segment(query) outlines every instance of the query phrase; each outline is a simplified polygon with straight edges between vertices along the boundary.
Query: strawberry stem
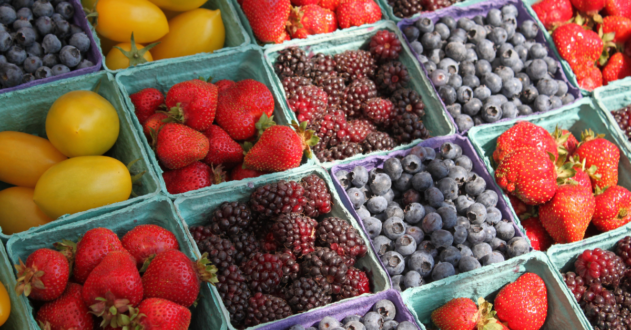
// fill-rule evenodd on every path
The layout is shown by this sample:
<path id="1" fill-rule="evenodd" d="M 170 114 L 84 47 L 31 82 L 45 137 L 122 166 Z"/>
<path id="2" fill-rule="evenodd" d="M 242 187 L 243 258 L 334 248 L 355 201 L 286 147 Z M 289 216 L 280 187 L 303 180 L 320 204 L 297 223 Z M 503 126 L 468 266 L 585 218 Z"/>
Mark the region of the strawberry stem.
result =
<path id="1" fill-rule="evenodd" d="M 213 284 L 213 285 L 218 282 L 217 276 L 216 274 L 218 270 L 216 266 L 212 264 L 207 257 L 209 253 L 204 253 L 201 258 L 197 261 L 196 265 L 198 274 L 199 274 L 200 278 L 203 282 L 207 282 Z"/>
<path id="2" fill-rule="evenodd" d="M 140 64 L 148 62 L 144 57 L 145 53 L 151 49 L 159 44 L 159 42 L 153 43 L 148 45 L 141 49 L 138 49 L 135 40 L 133 32 L 132 31 L 131 38 L 131 47 L 130 51 L 126 51 L 120 47 L 116 46 L 114 48 L 118 49 L 123 55 L 129 59 L 129 67 L 133 67 Z"/>

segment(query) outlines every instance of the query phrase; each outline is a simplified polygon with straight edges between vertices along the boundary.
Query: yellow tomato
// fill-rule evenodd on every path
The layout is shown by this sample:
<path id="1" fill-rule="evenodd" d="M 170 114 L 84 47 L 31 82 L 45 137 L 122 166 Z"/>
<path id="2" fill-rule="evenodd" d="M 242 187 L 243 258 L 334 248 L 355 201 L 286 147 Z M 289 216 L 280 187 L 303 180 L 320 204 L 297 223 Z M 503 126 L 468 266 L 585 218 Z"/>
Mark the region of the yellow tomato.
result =
<path id="1" fill-rule="evenodd" d="M 115 143 L 119 134 L 119 119 L 116 110 L 109 101 L 93 91 L 72 91 L 58 98 L 51 107 L 46 119 L 46 130 L 49 140 L 60 152 L 69 157 L 96 155 L 101 155 L 108 151 Z"/>
<path id="2" fill-rule="evenodd" d="M 27 230 L 30 228 L 42 225 L 53 220 L 42 212 L 33 200 L 34 193 L 34 189 L 21 187 L 12 187 L 7 189 L 0 191 L 0 226 L 3 233 L 9 235 Z M 2 308 L 0 302 L 0 322 L 2 319 Z"/>
<path id="3" fill-rule="evenodd" d="M 55 164 L 68 158 L 60 152 L 46 139 L 29 134 L 18 132 L 6 131 L 0 133 L 0 175 L 0 181 L 6 182 L 14 185 L 33 188 L 42 174 L 49 168 Z"/>
<path id="4" fill-rule="evenodd" d="M 119 47 L 126 51 L 131 51 L 132 47 L 131 43 L 121 43 L 112 48 L 106 57 L 106 64 L 109 69 L 114 70 L 126 68 L 130 67 L 130 59 L 123 54 L 120 50 L 115 47 Z M 146 51 L 142 57 L 148 62 L 152 62 L 153 58 L 150 51 Z M 141 49 L 146 47 L 140 44 L 136 44 L 137 49 Z"/>
<path id="5" fill-rule="evenodd" d="M 0 283 L 0 326 L 1 326 L 6 322 L 10 315 L 11 308 L 11 304 L 10 297 L 4 284 Z"/>
<path id="6" fill-rule="evenodd" d="M 223 47 L 225 39 L 225 30 L 220 10 L 210 10 L 201 8 L 186 12 L 181 14 L 169 21 L 170 32 L 160 40 L 158 45 L 151 50 L 155 60 L 185 56 L 205 52 L 212 52 Z"/>
<path id="7" fill-rule="evenodd" d="M 204 4 L 208 0 L 149 0 L 153 3 L 163 9 L 180 12 L 192 10 L 198 8 Z"/>
<path id="8" fill-rule="evenodd" d="M 128 170 L 124 164 L 114 158 L 103 156 L 86 156 L 71 158 L 52 167 L 41 177 L 36 186 L 33 199 L 43 212 L 54 220 L 65 214 L 72 214 L 90 209 L 123 201 L 128 199 L 132 191 L 132 179 Z"/>
<path id="9" fill-rule="evenodd" d="M 147 0 L 99 0 L 96 6 L 96 10 L 98 14 L 96 29 L 98 33 L 111 40 L 119 42 L 128 42 L 133 31 L 137 43 L 148 43 L 158 40 L 169 32 L 168 22 L 164 14 L 159 7 Z"/>

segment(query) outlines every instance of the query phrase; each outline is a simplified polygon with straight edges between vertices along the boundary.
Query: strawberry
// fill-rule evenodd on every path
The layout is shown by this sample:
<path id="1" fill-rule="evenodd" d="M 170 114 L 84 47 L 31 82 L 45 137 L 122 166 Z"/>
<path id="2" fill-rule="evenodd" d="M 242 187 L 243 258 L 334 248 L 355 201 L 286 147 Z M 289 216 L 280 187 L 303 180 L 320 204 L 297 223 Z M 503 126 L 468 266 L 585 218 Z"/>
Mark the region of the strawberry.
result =
<path id="1" fill-rule="evenodd" d="M 98 317 L 103 317 L 101 328 L 108 324 L 115 328 L 120 325 L 124 325 L 127 315 L 122 314 L 128 311 L 130 306 L 137 306 L 141 301 L 143 297 L 143 285 L 140 275 L 136 266 L 136 261 L 134 257 L 126 251 L 113 251 L 106 255 L 101 262 L 90 274 L 85 282 L 82 291 L 82 297 L 84 302 L 92 311 Z"/>
<path id="2" fill-rule="evenodd" d="M 555 26 L 568 21 L 574 16 L 573 12 L 573 8 L 570 0 L 544 0 L 532 5 L 532 8 L 535 12 L 540 20 L 544 25 L 545 29 L 552 30 Z"/>
<path id="3" fill-rule="evenodd" d="M 294 6 L 299 6 L 312 5 L 317 4 L 319 0 L 291 0 L 291 4 Z"/>
<path id="4" fill-rule="evenodd" d="M 83 300 L 81 295 L 82 289 L 81 284 L 69 283 L 62 295 L 57 299 L 43 305 L 38 311 L 35 318 L 42 329 L 59 330 L 71 329 L 80 330 L 90 330 L 94 329 L 94 320 Z"/>
<path id="5" fill-rule="evenodd" d="M 220 80 L 214 83 L 217 87 L 218 89 L 218 94 L 220 94 L 222 93 L 231 87 L 234 86 L 235 82 L 231 80 L 223 79 L 224 80 Z"/>
<path id="6" fill-rule="evenodd" d="M 526 205 L 526 204 L 516 197 L 512 195 L 508 195 L 510 203 L 514 210 L 517 216 L 520 216 L 529 212 L 530 208 L 530 206 Z"/>
<path id="7" fill-rule="evenodd" d="M 578 76 L 584 71 L 589 70 L 602 54 L 604 45 L 602 40 L 598 34 L 590 30 L 586 30 L 581 26 L 575 23 L 571 23 L 560 26 L 552 32 L 552 39 L 562 58 L 567 61 Z M 595 2 L 592 0 L 586 0 L 590 2 Z M 587 77 L 592 75 L 583 75 Z"/>
<path id="8" fill-rule="evenodd" d="M 26 261 L 26 264 L 19 260 L 19 265 L 15 265 L 17 273 L 17 282 L 15 290 L 18 296 L 22 294 L 34 300 L 49 301 L 56 299 L 61 296 L 65 289 L 70 275 L 70 267 L 67 259 L 62 253 L 49 249 L 43 248 L 37 250 L 30 254 Z"/>
<path id="9" fill-rule="evenodd" d="M 242 162 L 244 157 L 242 146 L 235 141 L 220 127 L 212 124 L 203 134 L 209 139 L 209 152 L 203 161 L 209 165 L 216 166 L 222 164 L 227 168 L 232 168 L 237 164 Z"/>
<path id="10" fill-rule="evenodd" d="M 527 148 L 521 148 L 507 155 L 500 163 L 495 172 L 495 177 L 499 186 L 510 194 L 515 196 L 528 205 L 535 205 L 544 203 L 550 200 L 555 194 L 557 187 L 556 179 L 557 175 L 555 167 L 550 158 L 552 157 L 537 149 Z"/>
<path id="11" fill-rule="evenodd" d="M 335 11 L 339 5 L 340 1 L 341 0 L 319 0 L 318 5 L 321 7 L 328 9 L 332 11 Z"/>
<path id="12" fill-rule="evenodd" d="M 153 330 L 160 330 L 164 329 L 175 330 L 185 330 L 189 329 L 191 318 L 191 313 L 189 309 L 165 299 L 153 298 L 149 298 L 142 301 L 138 307 L 132 314 L 138 316 L 132 321 L 132 325 L 135 325 L 134 329 Z"/>
<path id="13" fill-rule="evenodd" d="M 591 129 L 582 134 L 582 140 L 577 149 L 576 154 L 581 160 L 585 160 L 586 169 L 594 166 L 598 167 L 595 175 L 599 174 L 601 179 L 592 178 L 592 186 L 612 187 L 618 184 L 618 165 L 620 158 L 620 152 L 617 146 L 611 142 L 603 138 L 605 135 L 596 135 Z"/>
<path id="14" fill-rule="evenodd" d="M 496 314 L 500 321 L 507 323 L 508 328 L 512 330 L 527 330 L 540 329 L 543 325 L 546 319 L 548 307 L 547 291 L 545 283 L 537 274 L 531 273 L 525 273 L 519 277 L 516 281 L 504 286 L 497 295 L 494 302 L 495 306 Z"/>
<path id="15" fill-rule="evenodd" d="M 166 98 L 166 105 L 169 110 L 169 115 L 175 122 L 182 123 L 198 131 L 203 131 L 209 127 L 213 123 L 216 113 L 218 101 L 218 90 L 216 86 L 212 84 L 199 79 L 194 79 L 176 84 L 169 89 Z"/>
<path id="16" fill-rule="evenodd" d="M 608 16 L 603 19 L 603 23 L 598 25 L 597 29 L 603 28 L 602 29 L 603 34 L 611 33 L 615 33 L 614 37 L 612 41 L 615 43 L 625 43 L 631 36 L 631 18 L 620 16 Z"/>
<path id="17" fill-rule="evenodd" d="M 618 228 L 630 222 L 631 222 L 631 197 L 631 193 L 626 188 L 619 186 L 614 186 L 610 187 L 605 187 L 603 190 L 596 186 L 595 193 L 595 211 L 593 215 L 592 222 L 596 227 L 599 230 L 604 232 Z"/>
<path id="18" fill-rule="evenodd" d="M 273 116 L 274 106 L 274 99 L 272 94 L 265 84 L 259 82 L 251 79 L 246 79 L 239 82 L 221 94 L 219 104 L 217 111 L 217 125 L 224 129 L 233 139 L 237 141 L 248 140 L 256 135 L 256 124 L 264 114 L 268 117 Z"/>
<path id="19" fill-rule="evenodd" d="M 557 145 L 553 137 L 543 128 L 529 122 L 524 121 L 520 121 L 499 136 L 497 140 L 496 148 L 493 154 L 493 158 L 498 165 L 509 153 L 520 148 L 531 147 L 547 152 L 552 153 L 557 159 L 559 154 Z"/>
<path id="20" fill-rule="evenodd" d="M 572 5 L 579 11 L 586 13 L 590 16 L 596 14 L 605 7 L 605 0 L 571 0 Z"/>
<path id="21" fill-rule="evenodd" d="M 311 4 L 300 7 L 294 7 L 290 13 L 289 20 L 287 24 L 287 30 L 292 38 L 305 38 L 310 35 L 333 32 L 337 29 L 337 20 L 334 12 L 328 9 L 323 8 L 315 4 Z"/>
<path id="22" fill-rule="evenodd" d="M 567 130 L 563 130 L 557 126 L 551 135 L 554 139 L 557 145 L 557 149 L 560 155 L 572 156 L 576 149 L 579 142 L 572 134 L 572 133 Z"/>
<path id="23" fill-rule="evenodd" d="M 159 226 L 151 224 L 146 224 L 144 225 L 139 225 L 126 233 L 121 240 L 122 246 L 136 259 L 137 267 L 141 268 L 147 259 L 163 251 L 170 249 L 179 249 L 179 245 L 177 239 L 173 233 Z"/>
<path id="24" fill-rule="evenodd" d="M 154 88 L 145 88 L 139 92 L 129 95 L 129 97 L 134 105 L 134 111 L 141 125 L 144 125 L 145 121 L 158 110 L 163 103 L 164 105 L 164 96 L 161 91 Z"/>
<path id="25" fill-rule="evenodd" d="M 168 115 L 161 112 L 159 112 L 152 115 L 147 119 L 143 125 L 143 131 L 146 137 L 153 143 L 154 139 L 157 138 L 157 134 L 162 126 L 166 124 L 166 120 L 168 119 Z"/>
<path id="26" fill-rule="evenodd" d="M 215 266 L 210 264 L 205 255 L 196 263 L 192 262 L 183 252 L 172 249 L 160 253 L 152 260 L 142 278 L 142 282 L 144 290 L 145 298 L 160 298 L 169 300 L 185 307 L 190 307 L 198 297 L 201 281 L 208 282 L 217 282 L 216 274 L 217 270 Z"/>
<path id="27" fill-rule="evenodd" d="M 157 137 L 157 143 L 156 154 L 162 165 L 169 169 L 179 169 L 191 164 L 196 161 L 204 159 L 208 153 L 209 147 L 209 140 L 200 132 L 181 124 L 173 123 L 168 123 L 161 128 Z"/>
<path id="28" fill-rule="evenodd" d="M 593 190 L 592 181 L 592 177 L 595 181 L 600 179 L 600 175 L 596 173 L 597 171 L 597 167 L 593 165 L 587 169 L 586 165 L 586 161 L 584 160 L 581 162 L 578 156 L 574 156 L 570 160 L 575 171 L 574 176 L 567 180 L 565 183 L 570 183 L 569 179 L 573 181 L 579 185 L 591 191 Z"/>
<path id="29" fill-rule="evenodd" d="M 431 313 L 432 322 L 441 330 L 475 330 L 479 318 L 478 309 L 474 301 L 468 298 L 454 298 L 442 306 Z"/>
<path id="30" fill-rule="evenodd" d="M 268 173 L 243 168 L 243 163 L 236 165 L 236 167 L 230 172 L 230 176 L 229 179 L 232 181 L 241 180 L 247 178 L 251 178 L 258 177 Z"/>
<path id="31" fill-rule="evenodd" d="M 603 86 L 603 77 L 602 73 L 599 68 L 592 65 L 581 73 L 577 74 L 578 83 L 579 87 L 589 91 L 592 91 L 597 88 Z M 577 70 L 573 68 L 574 72 L 577 73 Z"/>
<path id="32" fill-rule="evenodd" d="M 341 0 L 336 10 L 336 14 L 339 27 L 343 29 L 355 26 L 360 26 L 366 24 L 371 24 L 380 20 L 382 15 L 380 7 L 376 4 L 374 0 Z"/>
<path id="33" fill-rule="evenodd" d="M 556 193 L 552 199 L 539 207 L 539 219 L 546 230 L 556 243 L 569 243 L 579 241 L 583 239 L 595 209 L 595 199 L 590 190 L 576 184 L 566 184 L 558 187 Z"/>
<path id="34" fill-rule="evenodd" d="M 545 229 L 541 223 L 538 217 L 530 217 L 520 222 L 526 231 L 526 235 L 527 235 L 531 242 L 531 246 L 536 250 L 541 251 L 546 251 L 554 242 L 552 238 Z"/>
<path id="35" fill-rule="evenodd" d="M 631 3 L 627 0 L 605 0 L 605 13 L 609 16 L 621 16 L 631 18 Z"/>
<path id="36" fill-rule="evenodd" d="M 178 194 L 199 189 L 213 185 L 213 172 L 210 166 L 201 162 L 197 161 L 193 163 L 177 170 L 165 171 L 163 174 L 163 178 L 168 192 L 172 194 Z"/>
<path id="37" fill-rule="evenodd" d="M 244 164 L 246 168 L 264 172 L 278 172 L 297 167 L 299 166 L 304 152 L 309 158 L 311 155 L 310 147 L 316 145 L 319 139 L 312 130 L 306 130 L 307 122 L 303 122 L 299 125 L 294 122 L 291 127 L 275 125 L 265 130 L 256 143 L 245 155 Z"/>
<path id="38" fill-rule="evenodd" d="M 289 0 L 243 0 L 242 4 L 242 8 L 256 37 L 263 43 L 282 43 L 288 36 L 285 26 L 289 16 L 291 5 Z"/>
<path id="39" fill-rule="evenodd" d="M 106 228 L 95 228 L 86 232 L 76 246 L 73 272 L 73 276 L 76 281 L 81 284 L 85 282 L 89 275 L 96 266 L 100 264 L 103 259 L 109 252 L 116 251 L 125 251 L 117 235 L 112 231 Z"/>
<path id="40" fill-rule="evenodd" d="M 631 76 L 631 58 L 619 52 L 611 56 L 602 72 L 604 85 L 608 85 L 610 82 L 621 79 Z"/>

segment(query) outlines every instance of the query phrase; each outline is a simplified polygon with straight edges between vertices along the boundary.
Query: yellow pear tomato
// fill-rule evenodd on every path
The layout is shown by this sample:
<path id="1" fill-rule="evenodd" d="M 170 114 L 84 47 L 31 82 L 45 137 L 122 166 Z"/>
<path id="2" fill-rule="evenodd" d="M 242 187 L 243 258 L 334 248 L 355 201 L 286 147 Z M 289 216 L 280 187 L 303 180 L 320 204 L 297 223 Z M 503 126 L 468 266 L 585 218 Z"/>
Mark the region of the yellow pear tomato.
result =
<path id="1" fill-rule="evenodd" d="M 29 228 L 43 225 L 53 220 L 40 210 L 33 200 L 34 193 L 34 189 L 21 187 L 12 187 L 0 191 L 0 226 L 3 234 L 10 235 L 28 230 Z M 2 305 L 0 296 L 0 322 L 2 319 Z"/>
<path id="2" fill-rule="evenodd" d="M 41 177 L 36 186 L 33 199 L 40 209 L 52 219 L 56 219 L 65 214 L 73 214 L 94 208 L 127 200 L 132 192 L 132 179 L 126 166 L 114 158 L 103 156 L 85 156 L 71 158 L 52 167 Z"/>
<path id="3" fill-rule="evenodd" d="M 192 10 L 198 8 L 204 4 L 208 0 L 149 0 L 154 4 L 163 9 L 173 11 L 180 12 Z"/>
<path id="4" fill-rule="evenodd" d="M 29 134 L 11 131 L 0 132 L 0 175 L 0 181 L 23 187 L 28 187 L 33 188 L 42 174 L 50 167 L 68 158 L 60 152 L 46 139 Z"/>
<path id="5" fill-rule="evenodd" d="M 220 10 L 211 10 L 200 8 L 183 13 L 170 20 L 169 25 L 170 32 L 165 36 L 159 40 L 159 44 L 152 49 L 152 53 L 154 60 L 192 55 L 205 52 L 212 52 L 223 47 L 225 39 L 225 28 L 221 16 Z"/>
<path id="6" fill-rule="evenodd" d="M 169 29 L 167 18 L 159 7 L 147 0 L 98 0 L 96 7 L 96 12 L 98 13 L 96 29 L 99 34 L 111 40 L 119 42 L 128 42 L 132 33 L 134 33 L 138 43 L 147 43 L 156 41 L 168 33 Z"/>
<path id="7" fill-rule="evenodd" d="M 11 309 L 11 304 L 10 297 L 4 284 L 0 282 L 0 326 L 1 326 L 6 322 L 10 315 Z"/>
<path id="8" fill-rule="evenodd" d="M 46 118 L 46 132 L 50 141 L 60 152 L 69 157 L 96 155 L 101 155 L 108 151 L 115 143 L 119 134 L 119 119 L 116 110 L 109 101 L 93 91 L 72 91 L 58 98 L 51 107 Z"/>
<path id="9" fill-rule="evenodd" d="M 129 57 L 124 54 L 121 50 L 115 47 L 119 47 L 127 52 L 131 52 L 132 58 L 136 56 L 139 58 L 142 57 L 145 61 L 138 61 L 142 63 L 147 62 L 152 62 L 153 58 L 149 50 L 145 51 L 142 56 L 138 50 L 142 50 L 144 46 L 140 44 L 136 44 L 133 48 L 131 43 L 121 43 L 113 47 L 107 55 L 105 60 L 107 66 L 110 70 L 114 70 L 128 68 L 132 62 Z"/>

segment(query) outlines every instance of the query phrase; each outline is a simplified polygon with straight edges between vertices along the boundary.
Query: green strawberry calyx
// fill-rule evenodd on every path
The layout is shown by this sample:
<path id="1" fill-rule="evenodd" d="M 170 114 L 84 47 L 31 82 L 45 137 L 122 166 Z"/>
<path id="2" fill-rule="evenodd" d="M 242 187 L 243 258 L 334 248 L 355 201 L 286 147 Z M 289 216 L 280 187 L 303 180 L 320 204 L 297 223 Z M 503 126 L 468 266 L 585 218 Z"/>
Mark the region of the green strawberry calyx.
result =
<path id="1" fill-rule="evenodd" d="M 504 328 L 496 316 L 496 312 L 492 310 L 493 305 L 489 302 L 484 299 L 481 296 L 478 300 L 478 315 L 479 315 L 477 324 L 475 329 L 482 330 L 501 330 Z"/>
<path id="2" fill-rule="evenodd" d="M 563 134 L 562 129 L 558 126 L 557 125 L 554 131 L 553 130 L 552 136 L 557 144 L 557 150 L 560 158 L 563 155 L 568 155 L 568 150 L 563 146 L 568 140 L 571 135 L 571 133 Z"/>
<path id="3" fill-rule="evenodd" d="M 131 48 L 128 52 L 120 47 L 116 46 L 114 48 L 118 49 L 123 55 L 129 59 L 129 67 L 133 67 L 147 62 L 147 61 L 144 57 L 145 53 L 151 49 L 159 44 L 159 41 L 148 45 L 143 48 L 138 49 L 135 41 L 133 32 L 132 31 L 131 40 Z"/>
<path id="4" fill-rule="evenodd" d="M 128 312 L 131 306 L 129 299 L 117 299 L 111 291 L 109 291 L 105 294 L 105 298 L 101 297 L 96 298 L 97 302 L 90 306 L 91 312 L 90 312 L 98 317 L 102 317 L 101 327 L 105 327 L 109 324 L 113 328 L 117 328 L 130 324 L 130 316 L 124 313 Z"/>
<path id="5" fill-rule="evenodd" d="M 75 255 L 76 253 L 77 243 L 74 242 L 66 239 L 64 239 L 60 242 L 57 242 L 52 245 L 61 253 L 65 256 L 68 261 L 70 268 L 71 272 L 72 272 Z"/>
<path id="6" fill-rule="evenodd" d="M 305 151 L 305 155 L 309 158 L 312 158 L 312 154 L 311 147 L 317 145 L 319 141 L 319 137 L 315 133 L 313 130 L 307 130 L 308 121 L 304 121 L 299 124 L 295 121 L 292 121 L 292 127 L 301 138 L 303 142 L 303 146 Z"/>
<path id="7" fill-rule="evenodd" d="M 218 271 L 217 267 L 210 262 L 208 258 L 208 253 L 204 253 L 201 258 L 197 261 L 196 265 L 197 271 L 200 277 L 203 282 L 207 282 L 214 285 L 216 283 L 218 283 L 217 272 Z"/>

